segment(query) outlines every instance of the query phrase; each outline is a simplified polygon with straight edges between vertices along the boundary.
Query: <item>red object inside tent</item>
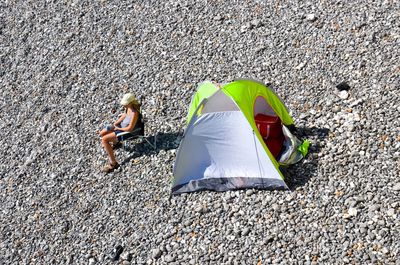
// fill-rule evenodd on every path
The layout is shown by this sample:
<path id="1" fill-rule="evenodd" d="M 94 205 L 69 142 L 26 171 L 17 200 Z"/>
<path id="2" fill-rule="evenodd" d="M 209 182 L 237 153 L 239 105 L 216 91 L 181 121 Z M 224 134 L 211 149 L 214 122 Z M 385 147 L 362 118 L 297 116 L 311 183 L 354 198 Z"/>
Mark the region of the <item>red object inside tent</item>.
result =
<path id="1" fill-rule="evenodd" d="M 278 157 L 283 146 L 283 143 L 285 138 L 282 129 L 281 119 L 277 116 L 272 116 L 261 114 L 257 114 L 255 117 L 255 122 L 258 129 L 272 155 L 276 158 Z"/>

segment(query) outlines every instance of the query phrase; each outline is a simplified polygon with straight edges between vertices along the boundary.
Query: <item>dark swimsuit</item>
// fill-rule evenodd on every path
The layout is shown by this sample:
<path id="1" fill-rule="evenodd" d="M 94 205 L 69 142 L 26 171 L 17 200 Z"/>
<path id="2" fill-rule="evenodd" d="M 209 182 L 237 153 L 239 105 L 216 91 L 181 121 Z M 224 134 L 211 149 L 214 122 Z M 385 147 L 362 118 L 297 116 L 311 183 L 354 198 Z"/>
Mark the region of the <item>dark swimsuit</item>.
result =
<path id="1" fill-rule="evenodd" d="M 134 128 L 132 131 L 128 132 L 123 131 L 119 130 L 115 130 L 115 133 L 118 141 L 120 142 L 136 136 L 139 135 L 143 135 L 144 131 L 143 121 L 142 120 L 142 116 L 140 112 L 139 111 L 139 116 Z M 120 126 L 117 126 L 117 128 L 126 127 L 128 126 L 131 120 L 133 115 L 132 116 L 128 116 L 128 114 L 122 122 L 121 122 Z"/>

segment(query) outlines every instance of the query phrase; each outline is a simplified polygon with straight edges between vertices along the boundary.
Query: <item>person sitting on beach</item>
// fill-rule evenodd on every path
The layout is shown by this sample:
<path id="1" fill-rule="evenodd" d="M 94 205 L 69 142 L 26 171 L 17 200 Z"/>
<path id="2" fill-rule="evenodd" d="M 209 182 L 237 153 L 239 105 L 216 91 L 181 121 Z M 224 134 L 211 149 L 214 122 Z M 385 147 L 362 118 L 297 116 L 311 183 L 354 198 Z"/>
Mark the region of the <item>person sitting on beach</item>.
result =
<path id="1" fill-rule="evenodd" d="M 132 93 L 126 93 L 123 97 L 120 103 L 125 109 L 125 111 L 113 125 L 108 125 L 102 130 L 97 133 L 101 136 L 101 141 L 103 146 L 107 153 L 109 159 L 109 163 L 103 168 L 102 172 L 108 173 L 119 167 L 114 154 L 113 147 L 120 143 L 122 141 L 134 136 L 132 133 L 138 129 L 140 117 L 140 103 L 136 99 Z"/>

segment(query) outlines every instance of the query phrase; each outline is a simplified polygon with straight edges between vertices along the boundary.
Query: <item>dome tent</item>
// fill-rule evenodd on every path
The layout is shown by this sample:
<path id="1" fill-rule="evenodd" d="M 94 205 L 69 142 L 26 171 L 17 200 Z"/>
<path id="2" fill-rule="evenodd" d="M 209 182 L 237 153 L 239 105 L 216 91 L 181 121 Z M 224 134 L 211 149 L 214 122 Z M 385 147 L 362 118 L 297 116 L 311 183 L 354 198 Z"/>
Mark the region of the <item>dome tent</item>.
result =
<path id="1" fill-rule="evenodd" d="M 293 121 L 281 99 L 270 89 L 257 81 L 249 80 L 237 80 L 219 88 L 211 82 L 205 82 L 199 85 L 198 89 L 193 97 L 189 110 L 186 129 L 178 150 L 173 172 L 174 177 L 172 187 L 173 194 L 203 190 L 209 190 L 222 191 L 247 188 L 270 189 L 287 189 L 284 177 L 279 169 L 279 165 L 287 165 L 299 161 L 307 152 L 307 143 L 303 144 L 294 136 L 290 132 L 286 127 L 293 125 Z M 285 138 L 284 144 L 285 148 L 278 161 L 273 156 L 265 143 L 257 127 L 254 116 L 260 113 L 280 117 Z"/>

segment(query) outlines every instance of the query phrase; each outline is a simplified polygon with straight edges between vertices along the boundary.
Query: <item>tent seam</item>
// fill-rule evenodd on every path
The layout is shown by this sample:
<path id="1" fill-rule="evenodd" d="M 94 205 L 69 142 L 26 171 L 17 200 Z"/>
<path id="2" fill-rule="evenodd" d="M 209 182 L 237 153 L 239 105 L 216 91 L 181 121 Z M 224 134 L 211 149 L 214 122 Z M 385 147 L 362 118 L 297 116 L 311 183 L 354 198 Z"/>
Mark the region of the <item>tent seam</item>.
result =
<path id="1" fill-rule="evenodd" d="M 257 158 L 258 165 L 259 169 L 260 179 L 262 179 L 262 184 L 264 184 L 264 181 L 262 177 L 261 170 L 260 161 L 258 151 L 255 137 L 255 133 L 254 130 L 252 130 L 253 136 L 254 145 L 256 150 Z"/>

